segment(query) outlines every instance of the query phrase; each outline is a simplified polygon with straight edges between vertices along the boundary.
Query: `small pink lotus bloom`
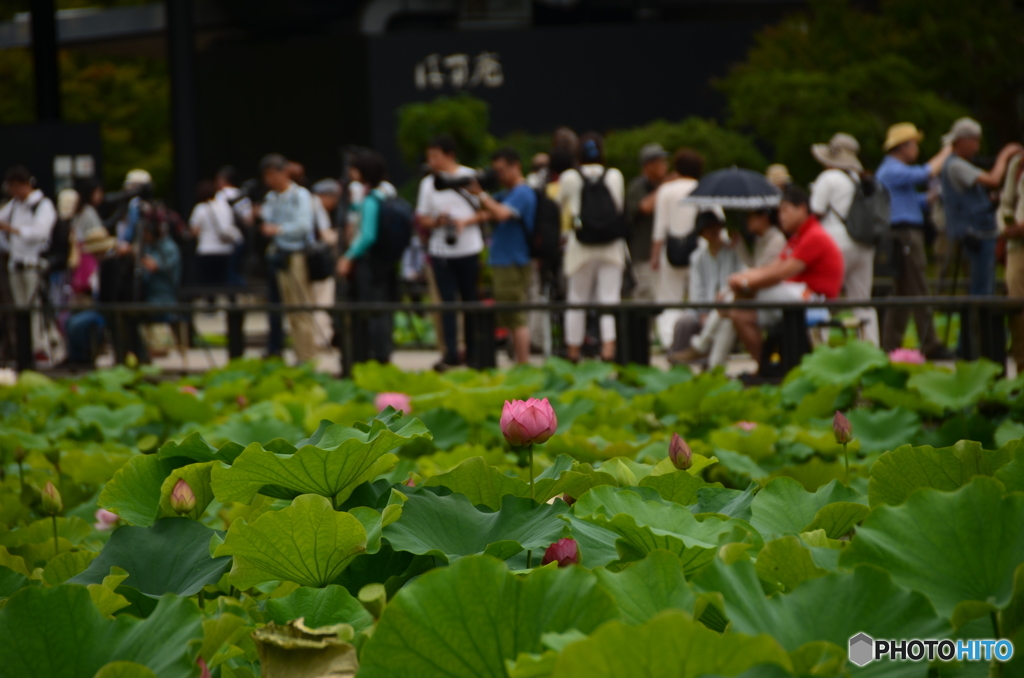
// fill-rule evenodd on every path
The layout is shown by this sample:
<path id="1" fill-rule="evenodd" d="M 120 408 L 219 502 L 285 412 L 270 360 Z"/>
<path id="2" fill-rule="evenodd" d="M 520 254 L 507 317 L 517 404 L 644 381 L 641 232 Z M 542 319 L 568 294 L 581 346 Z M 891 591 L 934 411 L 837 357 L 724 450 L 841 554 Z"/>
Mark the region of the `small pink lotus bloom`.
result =
<path id="1" fill-rule="evenodd" d="M 505 401 L 500 421 L 500 427 L 507 441 L 514 446 L 523 446 L 533 444 L 541 444 L 550 439 L 557 429 L 557 417 L 553 408 L 547 398 L 540 400 L 532 398 L 525 401 L 521 400 Z"/>
<path id="2" fill-rule="evenodd" d="M 170 505 L 173 510 L 180 515 L 190 513 L 196 507 L 196 498 L 193 491 L 184 478 L 179 478 L 172 491 L 169 500 Z"/>
<path id="3" fill-rule="evenodd" d="M 749 432 L 755 429 L 757 425 L 755 422 L 743 421 L 739 421 L 741 422 L 736 422 L 735 426 L 745 431 Z"/>
<path id="4" fill-rule="evenodd" d="M 195 396 L 198 396 L 198 391 L 195 386 L 191 385 L 183 385 L 179 387 L 179 392 L 183 394 L 187 394 Z"/>
<path id="5" fill-rule="evenodd" d="M 669 457 L 676 468 L 680 470 L 684 470 L 689 469 L 692 465 L 692 452 L 685 440 L 684 440 L 678 433 L 674 433 L 669 446 Z"/>
<path id="6" fill-rule="evenodd" d="M 848 419 L 840 412 L 836 410 L 833 423 L 833 429 L 837 444 L 848 444 L 852 439 L 852 426 Z"/>
<path id="7" fill-rule="evenodd" d="M 197 665 L 201 668 L 201 673 L 200 678 L 211 678 L 211 673 L 205 661 L 200 656 L 196 661 Z"/>
<path id="8" fill-rule="evenodd" d="M 579 564 L 579 555 L 577 543 L 573 538 L 562 538 L 548 547 L 542 560 L 542 565 L 546 565 L 552 562 L 557 562 L 559 567 L 567 567 L 574 564 Z"/>
<path id="9" fill-rule="evenodd" d="M 249 400 L 244 394 L 240 394 L 236 396 L 236 403 L 240 409 L 245 409 L 249 404 Z"/>
<path id="10" fill-rule="evenodd" d="M 410 398 L 407 394 L 399 392 L 382 392 L 377 395 L 375 399 L 375 405 L 379 412 L 390 406 L 395 410 L 407 414 L 412 411 Z"/>
<path id="11" fill-rule="evenodd" d="M 94 523 L 94 528 L 98 531 L 108 531 L 115 528 L 120 518 L 117 514 L 101 508 L 95 512 L 96 523 Z"/>
<path id="12" fill-rule="evenodd" d="M 411 477 L 404 482 L 405 487 L 406 486 L 411 487 L 415 487 L 416 485 L 415 480 Z"/>
<path id="13" fill-rule="evenodd" d="M 918 349 L 898 348 L 889 353 L 890 363 L 919 364 L 923 364 L 927 361 L 925 357 Z"/>

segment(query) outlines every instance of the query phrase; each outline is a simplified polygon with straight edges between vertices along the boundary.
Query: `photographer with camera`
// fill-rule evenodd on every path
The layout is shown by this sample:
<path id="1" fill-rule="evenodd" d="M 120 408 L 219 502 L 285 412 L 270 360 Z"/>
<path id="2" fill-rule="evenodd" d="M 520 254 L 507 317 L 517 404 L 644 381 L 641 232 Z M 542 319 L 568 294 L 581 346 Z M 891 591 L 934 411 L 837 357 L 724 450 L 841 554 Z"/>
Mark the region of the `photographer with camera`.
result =
<path id="1" fill-rule="evenodd" d="M 472 180 L 466 189 L 480 199 L 482 209 L 475 215 L 460 222 L 463 227 L 486 220 L 497 221 L 489 254 L 494 283 L 494 301 L 526 303 L 530 285 L 532 264 L 528 239 L 534 230 L 537 199 L 535 192 L 527 183 L 523 175 L 520 156 L 514 148 L 501 148 L 492 155 L 492 175 Z M 498 314 L 497 325 L 511 330 L 515 359 L 518 364 L 528 364 L 530 347 L 530 335 L 525 311 Z M 492 197 L 480 185 L 493 177 L 505 190 Z"/>
<path id="2" fill-rule="evenodd" d="M 460 165 L 457 160 L 454 139 L 447 135 L 439 135 L 432 140 L 426 150 L 426 160 L 431 172 L 420 183 L 416 211 L 421 225 L 431 231 L 428 249 L 440 297 L 445 302 L 454 302 L 458 296 L 463 302 L 479 301 L 478 283 L 480 271 L 479 255 L 484 246 L 482 233 L 477 223 L 467 224 L 465 220 L 475 217 L 479 206 L 477 199 L 464 189 L 476 174 L 471 168 Z M 443 316 L 444 355 L 434 368 L 441 371 L 461 364 L 456 314 L 446 312 Z M 463 326 L 467 358 L 469 364 L 476 364 L 475 355 L 476 347 L 470 338 L 475 336 L 477 319 L 474 314 L 465 314 Z"/>
<path id="3" fill-rule="evenodd" d="M 51 235 L 57 220 L 57 213 L 53 204 L 40 189 L 35 188 L 35 181 L 28 169 L 22 166 L 13 166 L 5 173 L 4 184 L 11 199 L 0 211 L 0 234 L 6 237 L 9 244 L 9 256 L 8 271 L 11 296 L 17 306 L 40 305 L 43 301 L 41 289 L 47 269 L 43 255 L 49 244 Z M 46 344 L 42 319 L 38 313 L 33 313 L 31 323 L 34 346 L 40 351 Z"/>

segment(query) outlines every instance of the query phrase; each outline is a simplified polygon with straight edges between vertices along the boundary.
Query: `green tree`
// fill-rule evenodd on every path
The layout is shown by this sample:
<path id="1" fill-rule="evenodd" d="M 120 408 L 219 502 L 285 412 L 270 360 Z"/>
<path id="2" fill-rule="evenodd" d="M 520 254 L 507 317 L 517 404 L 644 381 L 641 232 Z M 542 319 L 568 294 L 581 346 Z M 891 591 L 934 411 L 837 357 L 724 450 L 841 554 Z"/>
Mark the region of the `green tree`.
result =
<path id="1" fill-rule="evenodd" d="M 452 135 L 457 144 L 460 161 L 466 164 L 479 165 L 486 161 L 489 153 L 493 147 L 494 141 L 488 131 L 489 121 L 489 107 L 486 102 L 468 95 L 464 94 L 454 97 L 439 97 L 430 102 L 417 102 L 401 106 L 398 111 L 397 141 L 404 160 L 410 167 L 417 168 L 422 163 L 426 146 L 434 136 L 444 133 Z"/>
<path id="2" fill-rule="evenodd" d="M 932 87 L 932 78 L 918 64 L 910 43 L 915 39 L 887 13 L 876 15 L 852 9 L 845 0 L 811 0 L 809 12 L 796 14 L 761 32 L 745 63 L 738 66 L 719 84 L 728 97 L 731 126 L 749 129 L 774 146 L 776 160 L 786 163 L 799 181 L 808 182 L 821 170 L 810 154 L 810 144 L 827 141 L 837 130 L 852 134 L 860 140 L 864 165 L 871 167 L 880 162 L 885 131 L 894 122 L 910 121 L 927 131 L 925 152 L 937 151 L 938 139 L 956 117 L 966 114 L 967 109 Z"/>
<path id="3" fill-rule="evenodd" d="M 660 143 L 671 153 L 682 147 L 689 147 L 703 154 L 707 171 L 735 165 L 762 171 L 766 164 L 765 159 L 749 137 L 738 132 L 720 127 L 716 121 L 697 117 L 689 117 L 678 123 L 658 120 L 644 126 L 612 131 L 607 134 L 605 142 L 607 164 L 619 168 L 628 179 L 639 174 L 639 151 L 644 144 L 655 142 Z"/>

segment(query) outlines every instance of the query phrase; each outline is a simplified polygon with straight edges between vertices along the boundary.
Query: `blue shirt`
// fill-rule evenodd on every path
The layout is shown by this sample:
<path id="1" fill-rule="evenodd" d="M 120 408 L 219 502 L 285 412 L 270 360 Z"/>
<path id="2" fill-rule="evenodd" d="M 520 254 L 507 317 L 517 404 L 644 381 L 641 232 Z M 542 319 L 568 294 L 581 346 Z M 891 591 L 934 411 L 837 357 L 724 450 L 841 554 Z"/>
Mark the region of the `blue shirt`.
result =
<path id="1" fill-rule="evenodd" d="M 513 211 L 513 218 L 498 223 L 494 229 L 490 251 L 490 265 L 495 266 L 522 266 L 530 264 L 530 255 L 526 233 L 533 233 L 536 208 L 536 196 L 533 189 L 527 183 L 521 183 L 510 190 L 494 197 Z"/>
<path id="2" fill-rule="evenodd" d="M 291 187 L 280 193 L 272 191 L 267 194 L 262 210 L 264 221 L 278 225 L 280 230 L 274 238 L 274 243 L 281 251 L 292 252 L 303 250 L 313 235 L 314 215 L 310 191 L 292 182 Z"/>
<path id="3" fill-rule="evenodd" d="M 363 200 L 359 205 L 358 210 L 360 215 L 359 228 L 359 234 L 350 246 L 345 255 L 347 259 L 356 259 L 362 257 L 376 242 L 378 236 L 380 208 L 385 195 L 378 189 L 373 189 Z"/>
<path id="4" fill-rule="evenodd" d="M 924 221 L 923 211 L 926 204 L 926 195 L 916 190 L 920 185 L 925 183 L 932 177 L 928 165 L 908 165 L 888 154 L 879 167 L 876 176 L 879 182 L 889 191 L 891 198 L 891 224 L 905 223 L 923 225 Z"/>

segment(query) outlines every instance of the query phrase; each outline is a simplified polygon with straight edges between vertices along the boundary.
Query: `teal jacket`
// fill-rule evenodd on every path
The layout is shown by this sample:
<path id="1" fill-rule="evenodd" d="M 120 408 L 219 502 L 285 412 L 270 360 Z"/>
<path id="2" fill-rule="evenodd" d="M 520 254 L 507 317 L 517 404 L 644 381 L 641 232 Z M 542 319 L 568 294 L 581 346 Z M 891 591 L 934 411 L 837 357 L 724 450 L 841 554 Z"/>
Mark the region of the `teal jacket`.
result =
<path id="1" fill-rule="evenodd" d="M 159 267 L 156 272 L 151 272 L 147 269 L 142 268 L 143 298 L 147 303 L 176 303 L 181 277 L 181 259 L 180 252 L 176 244 L 169 237 L 165 236 L 158 240 L 143 247 L 143 256 L 148 256 L 157 261 Z"/>

